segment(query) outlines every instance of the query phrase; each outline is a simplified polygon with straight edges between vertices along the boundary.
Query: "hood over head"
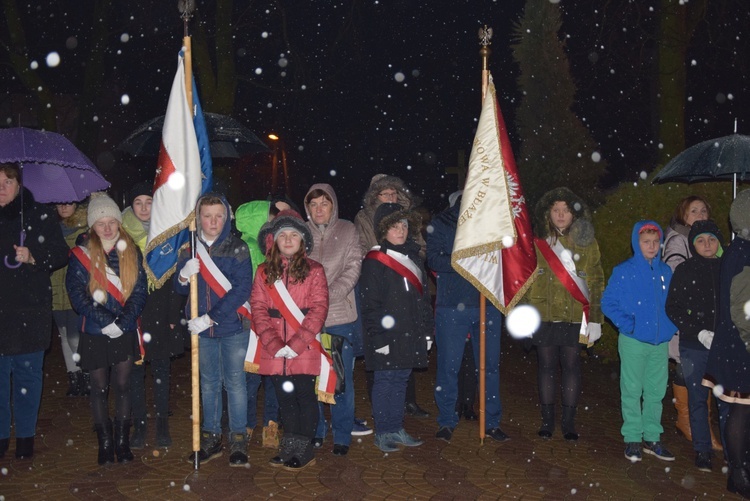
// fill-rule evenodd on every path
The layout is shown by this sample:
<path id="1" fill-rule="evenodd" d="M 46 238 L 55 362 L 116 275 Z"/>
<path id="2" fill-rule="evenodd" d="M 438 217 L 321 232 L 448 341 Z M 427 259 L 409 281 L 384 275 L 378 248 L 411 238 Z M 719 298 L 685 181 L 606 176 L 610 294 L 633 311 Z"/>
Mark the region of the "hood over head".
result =
<path id="1" fill-rule="evenodd" d="M 261 228 L 268 220 L 270 206 L 271 202 L 267 200 L 258 200 L 245 203 L 239 206 L 235 214 L 235 224 L 238 231 L 240 231 L 242 239 L 247 243 L 257 240 L 258 234 Z"/>
<path id="2" fill-rule="evenodd" d="M 363 204 L 364 210 L 373 215 L 376 208 L 382 203 L 378 198 L 378 194 L 385 189 L 390 188 L 395 189 L 398 193 L 398 203 L 405 209 L 409 209 L 414 207 L 419 204 L 420 200 L 405 184 L 400 178 L 385 174 L 377 174 L 372 179 L 370 185 L 363 198 Z"/>
<path id="3" fill-rule="evenodd" d="M 640 232 L 648 228 L 645 227 L 651 228 L 657 231 L 659 235 L 659 242 L 660 246 L 663 246 L 664 240 L 664 234 L 659 224 L 652 220 L 643 220 L 636 222 L 633 228 L 631 236 L 631 245 L 635 256 L 641 257 L 644 261 L 646 260 L 640 249 L 639 238 Z"/>
<path id="4" fill-rule="evenodd" d="M 327 226 L 333 226 L 338 221 L 339 215 L 339 206 L 335 192 L 331 185 L 324 183 L 317 183 L 311 186 L 304 198 L 305 212 L 308 220 L 312 221 L 308 207 L 308 198 L 313 191 L 319 190 L 327 194 L 331 200 L 333 205 L 330 219 Z"/>
<path id="5" fill-rule="evenodd" d="M 410 239 L 414 240 L 418 237 L 421 227 L 421 216 L 417 213 L 413 211 L 404 209 L 400 204 L 394 203 L 382 203 L 376 210 L 373 222 L 376 236 L 379 243 L 384 240 L 389 228 L 394 224 L 403 219 L 407 220 L 408 224 L 408 235 Z"/>
<path id="6" fill-rule="evenodd" d="M 209 201 L 220 203 L 224 206 L 226 217 L 224 225 L 220 234 L 216 239 L 215 243 L 222 241 L 231 233 L 231 220 L 233 219 L 233 215 L 231 207 L 225 196 L 223 194 L 216 192 L 210 192 L 203 195 L 197 201 L 195 210 L 196 226 L 199 235 L 202 235 L 201 221 L 200 220 L 199 209 L 204 202 Z M 214 205 L 214 203 L 210 203 L 209 205 Z"/>
<path id="7" fill-rule="evenodd" d="M 542 196 L 535 206 L 534 213 L 534 226 L 535 234 L 540 238 L 546 238 L 550 236 L 550 225 L 548 215 L 555 202 L 562 201 L 566 203 L 573 215 L 573 221 L 568 231 L 576 245 L 586 246 L 594 241 L 595 235 L 590 212 L 588 207 L 584 201 L 567 187 L 559 187 L 549 191 Z"/>

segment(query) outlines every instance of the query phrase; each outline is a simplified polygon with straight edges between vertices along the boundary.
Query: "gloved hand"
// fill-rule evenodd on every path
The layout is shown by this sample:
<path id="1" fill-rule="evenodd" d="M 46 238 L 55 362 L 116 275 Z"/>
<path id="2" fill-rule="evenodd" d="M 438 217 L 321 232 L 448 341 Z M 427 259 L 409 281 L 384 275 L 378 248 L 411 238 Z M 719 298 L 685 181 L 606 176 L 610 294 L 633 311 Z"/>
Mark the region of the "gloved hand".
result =
<path id="1" fill-rule="evenodd" d="M 188 321 L 188 328 L 191 333 L 192 334 L 196 335 L 204 331 L 213 325 L 214 323 L 208 314 L 204 314 Z"/>
<path id="2" fill-rule="evenodd" d="M 389 345 L 385 345 L 385 346 L 375 350 L 375 352 L 380 354 L 387 355 L 390 353 Z"/>
<path id="3" fill-rule="evenodd" d="M 601 329 L 601 324 L 597 323 L 589 322 L 586 328 L 586 332 L 588 339 L 589 343 L 593 343 L 599 339 L 600 339 L 602 334 Z"/>
<path id="4" fill-rule="evenodd" d="M 427 351 L 430 351 L 432 347 L 433 343 L 433 341 L 431 337 L 427 337 Z"/>
<path id="5" fill-rule="evenodd" d="M 102 334 L 106 335 L 112 339 L 115 339 L 119 337 L 124 333 L 114 322 L 102 328 Z"/>
<path id="6" fill-rule="evenodd" d="M 188 281 L 191 276 L 196 274 L 200 272 L 200 263 L 198 258 L 193 258 L 188 260 L 180 271 L 179 275 L 184 281 Z"/>
<path id="7" fill-rule="evenodd" d="M 276 358 L 285 358 L 290 359 L 295 357 L 299 355 L 288 346 L 284 346 L 273 356 Z"/>
<path id="8" fill-rule="evenodd" d="M 714 336 L 714 332 L 707 330 L 701 330 L 698 335 L 698 340 L 708 349 L 712 348 L 711 347 Z"/>

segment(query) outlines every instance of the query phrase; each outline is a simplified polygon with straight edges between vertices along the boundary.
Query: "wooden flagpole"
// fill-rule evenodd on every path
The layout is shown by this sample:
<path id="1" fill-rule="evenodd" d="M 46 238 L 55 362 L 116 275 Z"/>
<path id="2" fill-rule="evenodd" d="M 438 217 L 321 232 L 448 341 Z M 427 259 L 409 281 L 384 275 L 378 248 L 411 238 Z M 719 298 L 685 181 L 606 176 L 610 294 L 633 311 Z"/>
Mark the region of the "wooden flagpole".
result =
<path id="1" fill-rule="evenodd" d="M 199 452 L 200 448 L 200 403 L 199 336 L 191 333 L 191 378 L 192 408 L 192 447 L 194 459 L 194 469 L 198 471 L 200 464 Z M 193 102 L 191 38 L 188 34 L 188 22 L 193 12 L 187 4 L 185 10 L 181 12 L 184 23 L 185 34 L 183 38 L 186 96 L 189 109 L 193 114 Z M 197 275 L 191 275 L 190 280 L 190 302 L 191 306 L 190 317 L 194 320 L 198 315 L 198 290 Z M 195 256 L 195 241 L 196 224 L 194 215 L 189 228 L 192 237 L 191 246 L 194 258 Z"/>
<path id="2" fill-rule="evenodd" d="M 486 433 L 486 297 L 480 293 L 480 313 L 479 352 L 479 431 L 480 445 L 483 445 Z M 492 29 L 485 26 L 479 30 L 479 35 L 481 47 L 480 52 L 482 63 L 482 70 L 481 74 L 482 82 L 481 90 L 482 102 L 484 101 L 489 83 L 489 76 L 488 61 L 490 53 L 489 45 L 492 34 Z"/>

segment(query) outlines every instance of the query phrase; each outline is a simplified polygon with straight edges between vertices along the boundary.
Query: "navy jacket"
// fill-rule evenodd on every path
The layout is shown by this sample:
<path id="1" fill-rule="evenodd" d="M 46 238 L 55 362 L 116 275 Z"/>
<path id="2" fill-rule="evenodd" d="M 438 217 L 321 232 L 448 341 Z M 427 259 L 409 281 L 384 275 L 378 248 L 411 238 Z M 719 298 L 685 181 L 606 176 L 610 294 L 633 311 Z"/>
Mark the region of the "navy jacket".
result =
<path id="1" fill-rule="evenodd" d="M 451 258 L 457 225 L 457 221 L 460 210 L 460 198 L 453 206 L 445 210 L 431 220 L 432 231 L 427 234 L 427 264 L 429 268 L 437 273 L 437 287 L 436 308 L 442 308 L 457 309 L 460 304 L 467 308 L 479 308 L 479 291 L 451 267 Z"/>
<path id="2" fill-rule="evenodd" d="M 645 220 L 635 224 L 631 236 L 631 240 L 634 256 L 616 266 L 604 291 L 601 303 L 602 313 L 611 320 L 621 334 L 649 344 L 657 345 L 669 341 L 678 330 L 666 314 L 665 306 L 673 271 L 656 256 L 649 263 L 640 250 L 639 241 L 639 231 L 646 223 L 659 228 L 659 241 L 663 244 L 663 233 L 657 222 Z"/>
<path id="3" fill-rule="evenodd" d="M 241 317 L 237 310 L 245 301 L 249 301 L 252 288 L 252 266 L 248 247 L 242 240 L 231 234 L 230 207 L 225 198 L 221 197 L 226 210 L 227 218 L 221 233 L 210 247 L 202 240 L 214 262 L 232 285 L 232 289 L 221 299 L 210 289 L 204 279 L 198 274 L 198 315 L 208 314 L 215 324 L 201 333 L 200 336 L 217 337 L 234 335 L 244 330 Z M 191 249 L 186 249 L 181 252 L 174 277 L 175 288 L 178 293 L 189 296 L 190 286 L 179 283 L 179 272 L 191 255 Z M 188 298 L 185 310 L 187 318 L 190 318 L 190 299 Z M 199 219 L 197 221 L 197 239 L 201 235 Z"/>
<path id="4" fill-rule="evenodd" d="M 72 307 L 80 316 L 80 330 L 85 333 L 92 334 L 102 334 L 102 328 L 114 322 L 124 332 L 135 331 L 137 327 L 137 321 L 142 312 L 147 300 L 147 281 L 145 272 L 142 266 L 142 257 L 138 249 L 138 277 L 132 292 L 123 306 L 108 293 L 105 304 L 100 304 L 92 299 L 88 289 L 89 279 L 89 273 L 81 262 L 71 252 L 66 279 L 66 286 Z M 107 264 L 119 276 L 119 262 L 116 247 L 107 254 Z"/>

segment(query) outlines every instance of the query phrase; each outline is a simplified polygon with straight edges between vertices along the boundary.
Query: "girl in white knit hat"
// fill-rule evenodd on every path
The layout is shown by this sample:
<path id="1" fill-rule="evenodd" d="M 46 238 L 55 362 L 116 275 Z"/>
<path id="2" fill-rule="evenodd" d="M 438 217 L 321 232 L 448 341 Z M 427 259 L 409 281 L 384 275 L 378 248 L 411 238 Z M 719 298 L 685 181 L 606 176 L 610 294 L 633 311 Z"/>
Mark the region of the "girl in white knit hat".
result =
<path id="1" fill-rule="evenodd" d="M 137 335 L 137 322 L 146 302 L 147 294 L 147 282 L 140 251 L 127 233 L 121 230 L 121 213 L 115 202 L 106 194 L 94 193 L 88 206 L 88 224 L 90 229 L 84 242 L 72 249 L 66 280 L 66 285 L 72 306 L 81 316 L 81 337 L 79 347 L 82 369 L 90 371 L 91 385 L 91 407 L 99 444 L 98 464 L 112 463 L 116 454 L 118 463 L 132 461 L 133 455 L 129 446 L 130 417 L 131 407 L 129 387 L 131 369 L 138 352 Z M 114 429 L 108 413 L 108 396 L 110 385 L 115 392 L 115 404 Z"/>

